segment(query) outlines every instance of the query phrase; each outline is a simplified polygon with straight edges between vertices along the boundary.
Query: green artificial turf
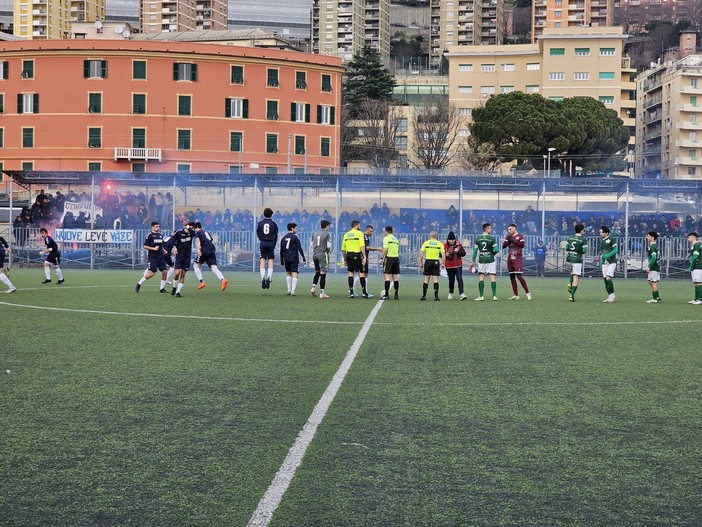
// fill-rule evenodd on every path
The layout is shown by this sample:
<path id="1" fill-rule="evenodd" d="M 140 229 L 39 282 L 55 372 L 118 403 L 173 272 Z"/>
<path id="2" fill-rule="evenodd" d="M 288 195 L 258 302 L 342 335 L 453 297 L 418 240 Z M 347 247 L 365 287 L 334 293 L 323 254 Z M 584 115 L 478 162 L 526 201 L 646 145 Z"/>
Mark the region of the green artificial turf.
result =
<path id="1" fill-rule="evenodd" d="M 689 281 L 662 281 L 660 304 L 645 304 L 650 295 L 645 279 L 616 280 L 616 304 L 602 304 L 606 295 L 601 279 L 583 279 L 574 303 L 568 303 L 564 279 L 527 278 L 535 299 L 509 302 L 509 280 L 498 276 L 498 302 L 478 302 L 475 276 L 466 277 L 467 301 L 446 301 L 447 284 L 442 278 L 440 302 L 419 302 L 421 286 L 417 276 L 401 275 L 400 301 L 385 301 L 270 525 L 282 526 L 695 526 L 702 516 L 700 494 L 702 411 L 698 320 L 702 307 L 687 304 L 693 293 Z M 159 292 L 154 278 L 136 295 L 133 287 L 141 272 L 65 271 L 66 283 L 41 285 L 41 269 L 15 269 L 10 275 L 19 291 L 0 296 L 3 333 L 0 373 L 0 526 L 83 526 L 114 525 L 245 526 L 301 429 L 376 304 L 382 281 L 377 275 L 370 278 L 374 300 L 347 299 L 345 274 L 330 275 L 327 301 L 309 296 L 310 274 L 303 274 L 295 298 L 285 296 L 284 274 L 277 271 L 270 290 L 261 290 L 258 273 L 226 273 L 231 286 L 222 294 L 214 277 L 206 272 L 208 287 L 197 292 L 192 274 L 180 300 Z"/>

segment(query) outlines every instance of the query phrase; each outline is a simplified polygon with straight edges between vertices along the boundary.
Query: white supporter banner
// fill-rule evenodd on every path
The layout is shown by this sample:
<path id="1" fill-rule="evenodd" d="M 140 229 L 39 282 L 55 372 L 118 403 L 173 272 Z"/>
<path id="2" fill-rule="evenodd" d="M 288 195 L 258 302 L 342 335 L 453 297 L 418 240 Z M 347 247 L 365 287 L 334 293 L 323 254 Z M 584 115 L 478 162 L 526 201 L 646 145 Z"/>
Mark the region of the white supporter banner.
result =
<path id="1" fill-rule="evenodd" d="M 55 242 L 70 243 L 92 243 L 115 244 L 131 244 L 134 240 L 134 230 L 110 230 L 100 229 L 96 230 L 86 229 L 56 229 L 54 236 Z"/>
<path id="2" fill-rule="evenodd" d="M 80 212 L 84 212 L 87 218 L 93 218 L 98 214 L 102 216 L 103 211 L 101 207 L 96 206 L 92 207 L 90 202 L 75 202 L 65 201 L 64 204 L 64 213 L 61 219 L 62 223 L 67 212 L 71 212 L 76 219 L 79 216 Z"/>

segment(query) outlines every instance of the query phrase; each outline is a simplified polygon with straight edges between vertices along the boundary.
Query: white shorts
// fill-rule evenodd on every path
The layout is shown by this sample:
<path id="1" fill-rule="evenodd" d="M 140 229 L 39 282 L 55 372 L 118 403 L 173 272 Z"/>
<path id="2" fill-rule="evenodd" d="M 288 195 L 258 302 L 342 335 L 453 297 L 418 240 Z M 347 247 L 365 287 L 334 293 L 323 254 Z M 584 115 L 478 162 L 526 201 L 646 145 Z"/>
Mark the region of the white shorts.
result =
<path id="1" fill-rule="evenodd" d="M 496 262 L 493 262 L 489 263 L 479 263 L 478 266 L 478 274 L 488 274 L 495 275 L 496 273 Z"/>
<path id="2" fill-rule="evenodd" d="M 693 283 L 702 283 L 702 269 L 695 269 L 691 271 L 691 274 Z"/>
<path id="3" fill-rule="evenodd" d="M 602 267 L 602 276 L 605 277 L 609 276 L 610 277 L 614 277 L 615 272 L 616 268 L 616 263 L 607 263 L 609 264 L 604 264 L 600 267 Z"/>
<path id="4" fill-rule="evenodd" d="M 648 274 L 647 280 L 650 282 L 659 282 L 660 280 L 660 272 L 658 271 L 649 271 Z"/>
<path id="5" fill-rule="evenodd" d="M 572 267 L 571 274 L 572 275 L 582 276 L 583 263 L 573 263 L 569 265 L 573 266 Z"/>

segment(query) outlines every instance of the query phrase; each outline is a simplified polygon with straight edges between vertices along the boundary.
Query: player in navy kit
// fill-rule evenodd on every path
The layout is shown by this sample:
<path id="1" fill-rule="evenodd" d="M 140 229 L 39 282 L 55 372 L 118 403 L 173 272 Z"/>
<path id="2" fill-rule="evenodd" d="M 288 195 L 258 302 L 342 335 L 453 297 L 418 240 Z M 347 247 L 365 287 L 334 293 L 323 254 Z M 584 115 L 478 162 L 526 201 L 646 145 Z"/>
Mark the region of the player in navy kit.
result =
<path id="1" fill-rule="evenodd" d="M 174 266 L 174 261 L 172 255 L 174 247 L 173 235 L 164 237 L 163 250 L 164 248 L 164 260 L 168 267 L 166 278 L 167 285 L 170 283 L 175 271 Z"/>
<path id="2" fill-rule="evenodd" d="M 273 210 L 269 208 L 265 208 L 263 212 L 264 218 L 258 222 L 257 229 L 257 236 L 260 241 L 260 265 L 261 285 L 264 290 L 270 287 L 270 283 L 274 268 L 275 250 L 279 232 L 276 222 L 272 220 Z"/>
<path id="3" fill-rule="evenodd" d="M 166 293 L 165 289 L 168 266 L 165 260 L 164 239 L 160 229 L 159 223 L 155 221 L 151 223 L 151 231 L 145 240 L 143 248 L 148 251 L 148 266 L 144 273 L 135 286 L 135 291 L 139 293 L 141 286 L 149 279 L 155 275 L 157 271 L 161 272 L 160 293 Z"/>
<path id="4" fill-rule="evenodd" d="M 298 280 L 299 266 L 299 256 L 301 256 L 303 265 L 306 264 L 306 259 L 299 239 L 296 235 L 297 228 L 297 224 L 293 222 L 287 224 L 288 233 L 281 239 L 280 252 L 281 265 L 285 268 L 287 274 L 286 278 L 287 290 L 287 294 L 294 297 Z"/>
<path id="5" fill-rule="evenodd" d="M 46 249 L 39 252 L 40 256 L 46 254 L 44 265 L 45 280 L 41 282 L 42 284 L 51 283 L 51 265 L 53 265 L 58 279 L 57 284 L 61 284 L 65 281 L 60 266 L 60 252 L 57 244 L 52 237 L 49 236 L 46 228 L 40 228 L 40 235 L 43 239 Z"/>
<path id="6" fill-rule="evenodd" d="M 211 235 L 203 229 L 200 222 L 195 222 L 194 226 L 197 256 L 195 260 L 194 269 L 196 275 L 199 281 L 198 289 L 203 289 L 206 285 L 203 278 L 201 266 L 206 263 L 210 269 L 221 282 L 221 290 L 224 291 L 227 287 L 228 281 L 218 269 L 216 257 L 216 250 Z"/>
<path id="7" fill-rule="evenodd" d="M 6 253 L 12 253 L 9 245 L 3 237 L 0 237 L 0 281 L 8 286 L 6 293 L 12 293 L 16 291 L 16 289 L 9 279 L 8 275 L 6 274 L 10 271 L 6 271 L 5 266 L 5 262 Z"/>
<path id="8" fill-rule="evenodd" d="M 192 251 L 192 243 L 195 223 L 185 220 L 183 223 L 183 229 L 175 232 L 172 237 L 173 242 L 176 253 L 175 262 L 175 267 L 174 282 L 171 294 L 179 298 L 181 297 L 181 292 L 184 286 L 185 276 L 190 266 Z"/>

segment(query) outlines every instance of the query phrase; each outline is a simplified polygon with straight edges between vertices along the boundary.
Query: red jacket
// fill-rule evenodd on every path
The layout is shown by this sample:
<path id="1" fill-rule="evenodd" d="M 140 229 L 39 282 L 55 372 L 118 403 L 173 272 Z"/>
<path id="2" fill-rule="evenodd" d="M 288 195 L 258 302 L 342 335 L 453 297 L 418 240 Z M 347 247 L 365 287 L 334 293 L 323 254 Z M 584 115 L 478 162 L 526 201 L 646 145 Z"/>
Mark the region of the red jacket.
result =
<path id="1" fill-rule="evenodd" d="M 457 239 L 453 245 L 449 245 L 448 243 L 444 243 L 444 251 L 445 257 L 444 261 L 445 265 L 445 268 L 455 268 L 462 267 L 463 263 L 461 257 L 466 255 L 465 250 L 461 244 Z"/>

